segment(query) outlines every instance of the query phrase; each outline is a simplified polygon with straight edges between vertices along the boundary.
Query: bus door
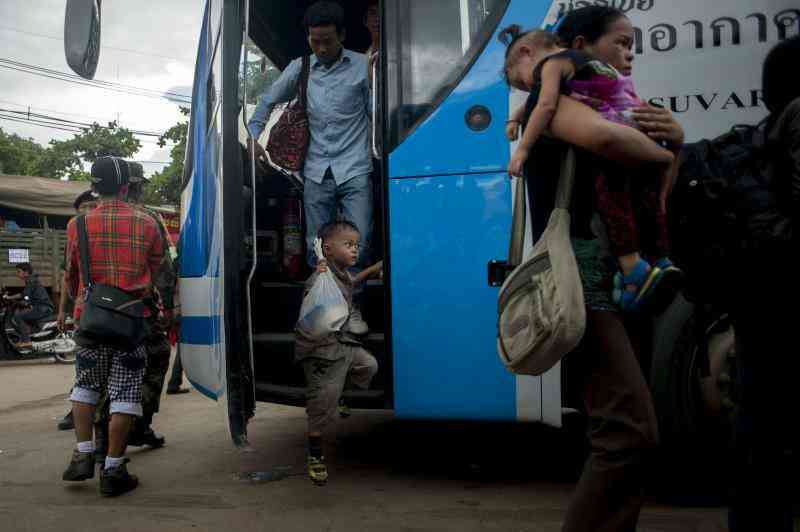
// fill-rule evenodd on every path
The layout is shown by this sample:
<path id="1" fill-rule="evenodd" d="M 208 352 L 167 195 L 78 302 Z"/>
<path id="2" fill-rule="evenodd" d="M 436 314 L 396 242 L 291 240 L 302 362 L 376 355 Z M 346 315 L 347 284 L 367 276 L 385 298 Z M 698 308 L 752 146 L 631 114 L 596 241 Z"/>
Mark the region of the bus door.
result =
<path id="1" fill-rule="evenodd" d="M 503 135 L 509 113 L 509 92 L 502 75 L 505 47 L 495 39 L 501 27 L 513 23 L 528 27 L 542 23 L 551 1 L 467 0 L 406 0 L 383 3 L 384 48 L 382 54 L 385 101 L 384 162 L 389 177 L 388 188 L 391 307 L 395 413 L 400 417 L 462 419 L 543 421 L 559 426 L 561 419 L 560 368 L 543 378 L 515 377 L 502 366 L 496 353 L 497 286 L 489 286 L 489 263 L 507 259 L 511 220 L 512 186 L 506 172 L 510 149 Z"/>
<path id="2" fill-rule="evenodd" d="M 244 209 L 243 190 L 243 167 L 237 132 L 239 79 L 238 69 L 242 43 L 242 11 L 244 3 L 236 0 L 208 0 L 198 46 L 183 184 L 179 254 L 180 267 L 179 282 L 182 315 L 179 351 L 186 375 L 196 389 L 225 408 L 233 440 L 238 443 L 246 443 L 246 421 L 252 414 L 253 397 L 250 360 L 247 354 L 243 312 L 242 213 Z"/>

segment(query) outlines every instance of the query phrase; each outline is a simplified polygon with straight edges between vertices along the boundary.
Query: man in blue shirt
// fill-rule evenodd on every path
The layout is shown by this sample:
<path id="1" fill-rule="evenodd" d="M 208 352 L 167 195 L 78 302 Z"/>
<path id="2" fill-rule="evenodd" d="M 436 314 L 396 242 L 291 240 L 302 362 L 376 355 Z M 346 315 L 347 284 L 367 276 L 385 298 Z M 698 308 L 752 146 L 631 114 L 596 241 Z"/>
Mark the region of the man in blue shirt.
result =
<path id="1" fill-rule="evenodd" d="M 356 225 L 362 237 L 362 245 L 354 274 L 368 265 L 373 219 L 372 184 L 370 178 L 372 163 L 369 144 L 370 135 L 371 86 L 367 56 L 342 48 L 345 35 L 343 10 L 338 3 L 321 1 L 312 5 L 305 14 L 304 24 L 312 51 L 308 91 L 308 111 L 311 139 L 303 170 L 304 182 L 304 208 L 306 217 L 308 261 L 312 268 L 316 265 L 313 242 L 320 228 L 340 216 Z M 261 135 L 275 105 L 292 100 L 296 95 L 302 64 L 302 57 L 290 63 L 279 78 L 260 98 L 257 108 L 247 126 L 254 140 Z M 368 330 L 357 304 L 350 320 L 350 328 L 355 334 L 366 334 Z M 266 161 L 265 149 L 256 142 L 252 147 L 258 161 Z"/>

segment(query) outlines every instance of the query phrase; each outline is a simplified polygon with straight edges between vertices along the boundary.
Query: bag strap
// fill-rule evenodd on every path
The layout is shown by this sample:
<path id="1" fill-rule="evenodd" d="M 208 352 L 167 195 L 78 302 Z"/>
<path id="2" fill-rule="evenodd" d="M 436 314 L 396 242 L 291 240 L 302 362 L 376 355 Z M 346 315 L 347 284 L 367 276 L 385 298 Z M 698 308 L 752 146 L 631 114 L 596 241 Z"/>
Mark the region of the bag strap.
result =
<path id="1" fill-rule="evenodd" d="M 78 238 L 81 267 L 81 275 L 84 286 L 88 288 L 91 283 L 90 267 L 88 239 L 88 233 L 86 224 L 85 215 L 79 215 L 76 220 L 78 232 Z"/>
<path id="2" fill-rule="evenodd" d="M 510 245 L 508 257 L 508 266 L 512 268 L 519 266 L 522 262 L 525 236 L 527 212 L 527 190 L 526 178 L 516 178 L 516 184 L 513 209 L 512 227 Z"/>
<path id="3" fill-rule="evenodd" d="M 307 94 L 310 75 L 310 57 L 308 54 L 304 54 L 302 61 L 301 75 L 298 81 L 298 96 L 299 102 L 303 109 L 307 109 Z"/>
<path id="4" fill-rule="evenodd" d="M 576 160 L 574 148 L 570 145 L 561 165 L 559 181 L 556 196 L 555 207 L 562 209 L 569 209 L 573 192 L 575 176 Z"/>
<path id="5" fill-rule="evenodd" d="M 514 201 L 511 236 L 508 258 L 508 267 L 515 268 L 522 263 L 526 227 L 527 209 L 526 205 L 527 195 L 527 185 L 526 178 L 517 178 Z M 555 208 L 568 209 L 571 202 L 574 185 L 576 162 L 574 148 L 569 146 L 561 164 L 559 180 L 555 200 Z"/>

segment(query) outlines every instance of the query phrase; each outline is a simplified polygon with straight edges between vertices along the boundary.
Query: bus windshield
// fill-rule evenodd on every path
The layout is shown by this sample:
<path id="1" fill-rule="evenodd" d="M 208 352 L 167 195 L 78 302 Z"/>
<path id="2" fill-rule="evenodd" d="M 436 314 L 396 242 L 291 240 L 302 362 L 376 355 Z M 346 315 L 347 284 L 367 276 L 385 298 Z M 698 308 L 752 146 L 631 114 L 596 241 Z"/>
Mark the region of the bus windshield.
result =
<path id="1" fill-rule="evenodd" d="M 407 0 L 400 2 L 386 2 L 386 31 L 389 126 L 386 147 L 388 152 L 402 142 L 438 105 L 455 87 L 485 46 L 506 10 L 509 0 Z"/>

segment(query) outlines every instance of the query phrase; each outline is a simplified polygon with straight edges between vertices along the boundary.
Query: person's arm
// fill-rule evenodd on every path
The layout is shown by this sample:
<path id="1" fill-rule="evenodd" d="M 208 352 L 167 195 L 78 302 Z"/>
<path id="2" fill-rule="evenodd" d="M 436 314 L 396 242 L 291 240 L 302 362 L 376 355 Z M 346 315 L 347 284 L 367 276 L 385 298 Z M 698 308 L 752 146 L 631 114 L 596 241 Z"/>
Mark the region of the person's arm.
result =
<path id="1" fill-rule="evenodd" d="M 517 140 L 519 136 L 519 130 L 524 118 L 526 106 L 523 104 L 511 113 L 509 120 L 506 123 L 506 136 L 508 140 L 512 142 Z"/>
<path id="2" fill-rule="evenodd" d="M 355 285 L 361 284 L 365 282 L 372 277 L 382 277 L 383 267 L 383 260 L 374 265 L 363 270 L 356 275 L 353 279 Z"/>
<path id="3" fill-rule="evenodd" d="M 663 142 L 666 146 L 675 156 L 675 160 L 663 177 L 660 194 L 660 207 L 665 212 L 668 197 L 671 193 L 680 167 L 679 157 L 685 138 L 684 130 L 669 110 L 648 105 L 633 110 L 633 116 L 640 127 L 649 137 L 657 142 Z"/>
<path id="4" fill-rule="evenodd" d="M 60 293 L 59 298 L 57 322 L 58 322 L 58 328 L 63 331 L 65 327 L 66 317 L 66 309 L 69 297 L 68 294 L 68 289 L 66 277 L 66 272 L 62 276 Z"/>
<path id="5" fill-rule="evenodd" d="M 554 138 L 578 147 L 609 160 L 628 166 L 638 166 L 652 164 L 672 164 L 675 159 L 673 153 L 659 146 L 645 134 L 631 127 L 609 121 L 588 106 L 569 97 L 561 95 L 559 99 L 558 107 L 550 126 L 550 132 Z"/>
<path id="6" fill-rule="evenodd" d="M 261 96 L 254 112 L 247 125 L 248 130 L 253 138 L 257 139 L 264 130 L 274 107 L 277 104 L 287 102 L 291 100 L 295 97 L 297 84 L 302 68 L 302 57 L 291 62 L 278 78 Z"/>
<path id="7" fill-rule="evenodd" d="M 538 101 L 528 121 L 522 138 L 516 149 L 509 165 L 509 174 L 514 177 L 522 177 L 524 165 L 528 158 L 531 150 L 544 131 L 549 128 L 553 118 L 557 112 L 562 78 L 570 74 L 571 68 L 567 62 L 558 60 L 551 60 L 546 63 L 542 70 L 542 82 Z"/>
<path id="8" fill-rule="evenodd" d="M 74 299 L 76 298 L 79 286 L 79 265 L 80 261 L 76 221 L 74 217 L 68 224 L 67 233 L 66 266 L 64 278 L 69 291 L 69 295 Z"/>
<path id="9" fill-rule="evenodd" d="M 793 104 L 784 112 L 793 114 L 787 117 L 785 132 L 781 132 L 782 140 L 788 151 L 788 159 L 790 163 L 788 177 L 790 180 L 789 187 L 791 198 L 791 211 L 794 218 L 794 227 L 795 235 L 800 234 L 797 224 L 800 219 L 800 105 Z"/>
<path id="10" fill-rule="evenodd" d="M 167 284 L 167 279 L 160 275 L 162 266 L 164 261 L 164 254 L 168 252 L 163 238 L 157 226 L 157 222 L 152 218 L 149 218 L 150 223 L 148 228 L 145 233 L 146 237 L 150 243 L 147 254 L 147 263 L 151 278 L 152 283 L 161 295 L 168 291 L 170 294 L 173 287 Z M 165 307 L 163 312 L 166 323 L 165 328 L 170 325 L 173 317 L 172 312 L 172 307 Z"/>

